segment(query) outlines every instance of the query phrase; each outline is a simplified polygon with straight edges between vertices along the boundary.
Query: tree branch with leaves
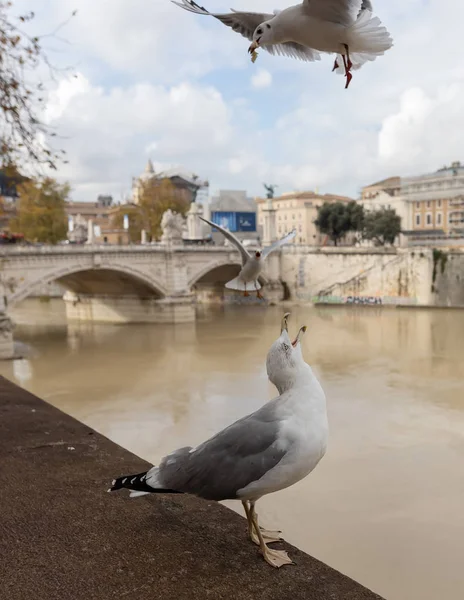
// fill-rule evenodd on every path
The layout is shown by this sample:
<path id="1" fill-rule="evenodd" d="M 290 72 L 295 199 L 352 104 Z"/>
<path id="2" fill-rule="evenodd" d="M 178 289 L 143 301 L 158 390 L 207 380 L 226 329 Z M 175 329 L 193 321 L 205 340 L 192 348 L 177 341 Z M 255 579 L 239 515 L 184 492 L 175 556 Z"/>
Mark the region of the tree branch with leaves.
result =
<path id="1" fill-rule="evenodd" d="M 23 31 L 35 16 L 34 12 L 15 16 L 13 2 L 0 0 L 0 159 L 3 164 L 21 164 L 28 163 L 46 166 L 56 170 L 58 161 L 64 160 L 64 150 L 55 150 L 49 146 L 49 139 L 57 135 L 43 121 L 41 114 L 44 104 L 46 91 L 42 82 L 38 80 L 36 75 L 38 68 L 45 65 L 52 74 L 54 70 L 48 59 L 42 45 L 42 39 L 47 36 L 34 36 Z"/>

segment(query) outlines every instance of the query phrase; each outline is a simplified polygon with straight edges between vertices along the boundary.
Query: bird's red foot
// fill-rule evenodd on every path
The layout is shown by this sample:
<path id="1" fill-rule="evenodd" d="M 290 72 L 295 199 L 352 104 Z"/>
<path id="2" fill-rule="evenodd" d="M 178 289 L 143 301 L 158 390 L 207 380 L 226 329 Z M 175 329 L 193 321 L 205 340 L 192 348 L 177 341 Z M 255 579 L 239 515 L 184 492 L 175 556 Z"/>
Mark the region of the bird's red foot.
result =
<path id="1" fill-rule="evenodd" d="M 347 71 L 346 76 L 346 82 L 345 89 L 347 89 L 351 81 L 353 76 L 352 76 L 351 72 Z"/>
<path id="2" fill-rule="evenodd" d="M 244 297 L 248 297 L 249 295 L 249 294 L 246 290 L 244 293 Z"/>
<path id="3" fill-rule="evenodd" d="M 257 298 L 260 299 L 264 299 L 264 298 L 260 292 L 258 290 L 257 293 Z"/>
<path id="4" fill-rule="evenodd" d="M 334 64 L 332 71 L 332 72 L 336 71 L 339 67 L 339 63 L 338 63 L 337 59 L 335 59 Z"/>

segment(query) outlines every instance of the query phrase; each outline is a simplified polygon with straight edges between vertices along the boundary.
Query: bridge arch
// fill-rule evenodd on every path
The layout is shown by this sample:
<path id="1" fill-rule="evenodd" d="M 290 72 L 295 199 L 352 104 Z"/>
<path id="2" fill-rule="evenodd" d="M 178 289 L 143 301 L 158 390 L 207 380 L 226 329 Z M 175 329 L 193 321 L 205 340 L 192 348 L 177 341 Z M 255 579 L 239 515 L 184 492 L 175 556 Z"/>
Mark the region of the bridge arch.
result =
<path id="1" fill-rule="evenodd" d="M 223 270 L 223 276 L 220 281 L 224 280 L 224 283 L 232 279 L 238 275 L 242 266 L 241 262 L 237 261 L 232 261 L 229 259 L 224 260 L 218 260 L 211 262 L 204 266 L 190 277 L 188 283 L 189 290 L 191 289 L 203 279 L 215 271 L 219 272 Z M 268 283 L 268 279 L 264 276 L 260 274 L 259 279 L 261 285 L 265 285 Z"/>
<path id="2" fill-rule="evenodd" d="M 127 283 L 130 290 L 130 284 L 132 284 L 132 291 L 139 295 L 153 295 L 159 298 L 167 297 L 168 293 L 167 289 L 162 283 L 138 269 L 124 264 L 113 263 L 100 266 L 72 265 L 51 270 L 44 274 L 43 273 L 35 279 L 29 279 L 19 285 L 7 298 L 9 306 L 14 306 L 35 292 L 38 292 L 42 286 L 55 281 L 74 291 L 79 287 L 79 283 L 84 284 L 84 274 L 92 273 L 94 275 L 100 273 L 101 277 L 108 278 L 112 274 L 115 278 L 119 277 Z M 78 281 L 81 274 L 81 282 Z M 89 294 L 93 293 L 89 290 Z"/>

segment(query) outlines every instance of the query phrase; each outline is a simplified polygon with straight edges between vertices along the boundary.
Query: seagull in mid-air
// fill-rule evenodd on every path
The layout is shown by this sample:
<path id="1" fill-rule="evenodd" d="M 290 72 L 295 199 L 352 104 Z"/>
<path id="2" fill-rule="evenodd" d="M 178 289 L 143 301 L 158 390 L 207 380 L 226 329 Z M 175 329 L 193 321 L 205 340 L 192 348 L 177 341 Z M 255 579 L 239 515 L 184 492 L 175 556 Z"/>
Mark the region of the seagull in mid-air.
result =
<path id="1" fill-rule="evenodd" d="M 296 228 L 285 236 L 264 249 L 255 251 L 252 256 L 242 244 L 239 239 L 226 229 L 202 217 L 198 217 L 212 227 L 217 229 L 239 250 L 242 260 L 242 267 L 238 276 L 225 284 L 225 287 L 232 290 L 243 291 L 245 296 L 249 296 L 248 290 L 253 287 L 257 293 L 257 297 L 261 299 L 263 298 L 259 291 L 261 288 L 258 278 L 263 268 L 263 262 L 266 258 L 270 254 L 278 248 L 290 242 L 296 235 Z"/>
<path id="2" fill-rule="evenodd" d="M 346 89 L 352 78 L 352 69 L 358 69 L 367 61 L 373 61 L 376 57 L 384 54 L 393 44 L 391 36 L 378 17 L 373 17 L 373 8 L 370 0 L 305 0 L 301 3 L 273 14 L 236 11 L 232 9 L 231 13 L 211 13 L 192 0 L 171 0 L 177 5 L 189 11 L 197 14 L 213 16 L 252 42 L 249 51 L 255 62 L 257 48 L 261 47 L 270 53 L 283 55 L 309 62 L 320 60 L 320 53 L 336 53 L 336 57 L 333 70 L 346 76 Z M 339 64 L 343 61 L 343 71 Z"/>
<path id="3" fill-rule="evenodd" d="M 266 362 L 268 376 L 280 394 L 253 413 L 238 420 L 195 448 L 183 447 L 169 454 L 147 472 L 119 477 L 112 482 L 111 492 L 124 488 L 129 489 L 131 498 L 153 493 L 189 493 L 208 500 L 220 501 L 228 499 L 241 501 L 247 518 L 249 538 L 259 546 L 267 563 L 276 568 L 293 563 L 287 553 L 269 548 L 267 544 L 281 540 L 280 531 L 268 531 L 259 527 L 255 504 L 263 496 L 286 488 L 305 478 L 317 465 L 327 451 L 328 425 L 325 394 L 313 371 L 303 358 L 300 339 L 307 327 L 301 327 L 293 342 L 288 335 L 288 312 L 282 319 L 280 335 L 268 352 Z"/>

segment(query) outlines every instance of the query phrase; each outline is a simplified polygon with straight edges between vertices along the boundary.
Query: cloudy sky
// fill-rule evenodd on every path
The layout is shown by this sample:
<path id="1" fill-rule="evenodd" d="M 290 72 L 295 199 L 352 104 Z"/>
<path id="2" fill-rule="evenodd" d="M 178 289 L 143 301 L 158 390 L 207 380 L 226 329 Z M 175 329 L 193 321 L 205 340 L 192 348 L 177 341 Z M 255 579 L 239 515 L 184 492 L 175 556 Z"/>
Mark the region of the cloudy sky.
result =
<path id="1" fill-rule="evenodd" d="M 131 177 L 141 173 L 149 156 L 158 169 L 179 166 L 210 180 L 212 193 L 219 189 L 245 189 L 252 195 L 263 194 L 262 182 L 279 184 L 279 192 L 310 189 L 356 197 L 361 186 L 391 175 L 410 175 L 438 168 L 455 160 L 464 160 L 464 57 L 461 44 L 464 3 L 460 0 L 374 0 L 374 9 L 393 36 L 395 45 L 386 55 L 356 71 L 349 89 L 344 91 L 344 78 L 331 72 L 333 57 L 326 55 L 319 63 L 303 63 L 261 52 L 253 65 L 247 53 L 249 42 L 213 18 L 192 15 L 166 0 L 41 0 L 40 9 L 36 0 L 15 0 L 16 10 L 27 9 L 36 11 L 35 32 L 50 33 L 77 8 L 79 14 L 57 33 L 60 39 L 46 38 L 45 44 L 51 61 L 58 66 L 72 66 L 76 76 L 63 72 L 51 85 L 45 119 L 59 131 L 70 162 L 58 175 L 72 183 L 74 200 L 94 200 L 98 194 L 112 194 L 118 201 L 130 191 Z M 203 0 L 200 4 L 217 13 L 231 8 L 269 12 L 289 5 L 289 0 Z"/>

